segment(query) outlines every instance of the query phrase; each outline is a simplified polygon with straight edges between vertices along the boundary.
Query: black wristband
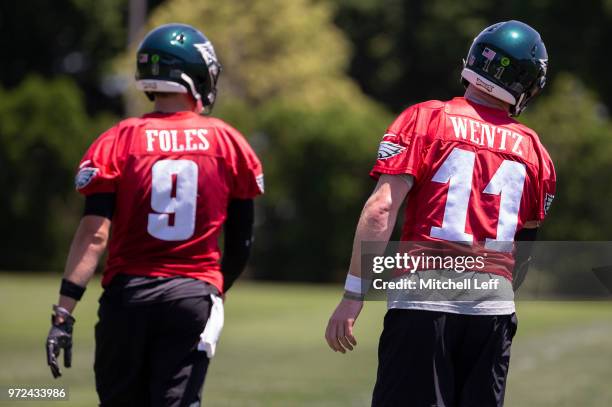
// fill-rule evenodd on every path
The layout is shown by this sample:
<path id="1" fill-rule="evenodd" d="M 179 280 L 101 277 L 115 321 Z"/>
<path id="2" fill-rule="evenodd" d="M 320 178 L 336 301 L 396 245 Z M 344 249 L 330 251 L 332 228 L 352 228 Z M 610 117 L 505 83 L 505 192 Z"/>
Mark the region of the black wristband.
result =
<path id="1" fill-rule="evenodd" d="M 365 297 L 365 295 L 351 292 L 348 291 L 344 291 L 343 298 L 356 301 L 364 301 Z"/>
<path id="2" fill-rule="evenodd" d="M 79 301 L 82 297 L 86 289 L 86 288 L 80 286 L 64 278 L 61 283 L 60 291 L 60 295 L 62 295 L 73 299 Z"/>

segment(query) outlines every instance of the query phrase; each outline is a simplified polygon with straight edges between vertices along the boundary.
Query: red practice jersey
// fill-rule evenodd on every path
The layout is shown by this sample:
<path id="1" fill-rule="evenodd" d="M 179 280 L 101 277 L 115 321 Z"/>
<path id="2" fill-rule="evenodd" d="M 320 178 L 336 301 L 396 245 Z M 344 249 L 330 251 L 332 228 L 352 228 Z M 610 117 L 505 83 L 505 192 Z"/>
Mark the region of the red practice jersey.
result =
<path id="1" fill-rule="evenodd" d="M 430 101 L 415 105 L 405 110 L 387 130 L 379 147 L 378 159 L 370 175 L 376 178 L 381 174 L 408 174 L 414 176 L 415 183 L 409 194 L 401 241 L 459 242 L 474 247 L 480 247 L 487 252 L 489 266 L 486 271 L 502 275 L 511 280 L 514 261 L 512 255 L 514 236 L 529 221 L 542 222 L 554 197 L 556 180 L 553 162 L 535 132 L 509 117 L 506 112 L 476 104 L 460 97 L 447 102 Z"/>
<path id="2" fill-rule="evenodd" d="M 188 112 L 168 113 L 155 113 L 122 121 L 99 137 L 91 146 L 81 161 L 76 179 L 77 190 L 84 195 L 100 193 L 116 193 L 116 198 L 108 258 L 102 282 L 106 286 L 117 273 L 147 276 L 185 276 L 205 281 L 222 291 L 223 277 L 220 271 L 218 237 L 226 217 L 226 210 L 231 199 L 250 199 L 263 192 L 263 176 L 260 161 L 241 134 L 221 120 Z"/>

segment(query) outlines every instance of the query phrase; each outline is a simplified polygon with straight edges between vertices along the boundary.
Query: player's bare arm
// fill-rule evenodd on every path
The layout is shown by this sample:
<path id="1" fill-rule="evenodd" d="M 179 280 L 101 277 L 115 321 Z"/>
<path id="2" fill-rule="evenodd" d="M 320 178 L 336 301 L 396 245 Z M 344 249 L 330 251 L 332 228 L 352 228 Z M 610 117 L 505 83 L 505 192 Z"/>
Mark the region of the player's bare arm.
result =
<path id="1" fill-rule="evenodd" d="M 398 212 L 414 182 L 412 176 L 381 175 L 373 192 L 366 202 L 359 219 L 353 244 L 353 248 L 347 281 L 356 281 L 359 287 L 361 277 L 361 243 L 365 241 L 381 241 L 385 242 L 389 240 L 396 222 Z M 330 348 L 336 352 L 344 353 L 348 350 L 352 350 L 357 343 L 353 333 L 353 327 L 363 305 L 361 289 L 350 287 L 348 283 L 343 298 L 333 313 L 326 328 L 325 337 Z"/>
<path id="2" fill-rule="evenodd" d="M 99 260 L 106 248 L 108 240 L 111 222 L 110 220 L 104 217 L 93 215 L 87 215 L 82 218 L 73 238 L 66 263 L 64 274 L 64 279 L 84 288 L 85 288 L 92 277 L 99 262 Z M 72 313 L 77 303 L 75 299 L 64 295 L 60 295 L 58 305 Z"/>
<path id="3" fill-rule="evenodd" d="M 64 364 L 67 368 L 71 366 L 72 328 L 75 320 L 72 314 L 89 281 L 93 275 L 100 259 L 106 248 L 108 240 L 111 221 L 105 217 L 93 215 L 86 215 L 81 220 L 73 239 L 67 259 L 58 302 L 54 307 L 54 314 L 52 318 L 52 326 L 47 339 L 47 362 L 55 379 L 61 375 L 59 364 L 57 359 L 62 348 L 64 352 Z"/>

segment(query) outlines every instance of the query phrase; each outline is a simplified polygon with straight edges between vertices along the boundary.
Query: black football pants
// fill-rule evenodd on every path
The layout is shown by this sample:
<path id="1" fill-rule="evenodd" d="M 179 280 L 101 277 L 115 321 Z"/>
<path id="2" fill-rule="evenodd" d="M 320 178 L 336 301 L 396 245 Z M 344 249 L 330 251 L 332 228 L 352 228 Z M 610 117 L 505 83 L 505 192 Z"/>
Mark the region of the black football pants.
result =
<path id="1" fill-rule="evenodd" d="M 387 312 L 379 345 L 379 363 L 376 383 L 373 394 L 372 407 L 502 407 L 503 403 L 510 356 L 511 343 L 517 328 L 516 314 L 495 316 L 465 315 L 417 310 L 392 309 Z"/>
<path id="2" fill-rule="evenodd" d="M 95 329 L 96 346 L 94 367 L 96 380 L 96 387 L 102 407 L 128 406 L 133 407 L 167 407 L 200 406 L 200 396 L 209 362 L 205 352 L 196 350 L 198 342 L 209 316 L 211 305 L 210 295 L 149 304 L 129 305 L 123 303 L 120 296 L 104 296 L 100 299 L 99 320 Z"/>

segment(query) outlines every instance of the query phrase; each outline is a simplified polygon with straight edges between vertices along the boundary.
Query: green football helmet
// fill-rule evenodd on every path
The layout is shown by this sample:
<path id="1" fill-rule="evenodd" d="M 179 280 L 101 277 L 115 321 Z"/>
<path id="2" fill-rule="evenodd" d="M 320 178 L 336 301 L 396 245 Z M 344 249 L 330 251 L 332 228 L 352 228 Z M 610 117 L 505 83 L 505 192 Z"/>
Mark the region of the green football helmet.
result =
<path id="1" fill-rule="evenodd" d="M 216 99 L 217 83 L 221 70 L 221 66 L 217 59 L 212 43 L 199 31 L 189 25 L 173 23 L 158 27 L 148 33 L 138 48 L 137 53 L 136 87 L 146 93 L 149 99 L 153 100 L 153 94 L 158 92 L 187 93 L 191 94 L 196 101 L 207 113 L 211 111 Z"/>
<path id="2" fill-rule="evenodd" d="M 487 93 L 511 105 L 510 113 L 514 116 L 518 116 L 525 108 L 528 102 L 541 91 L 545 85 L 548 65 L 548 55 L 544 44 L 539 33 L 528 25 L 521 22 L 512 20 L 495 24 L 482 31 L 475 39 L 470 48 L 461 73 L 462 83 L 466 86 L 470 84 Z"/>

